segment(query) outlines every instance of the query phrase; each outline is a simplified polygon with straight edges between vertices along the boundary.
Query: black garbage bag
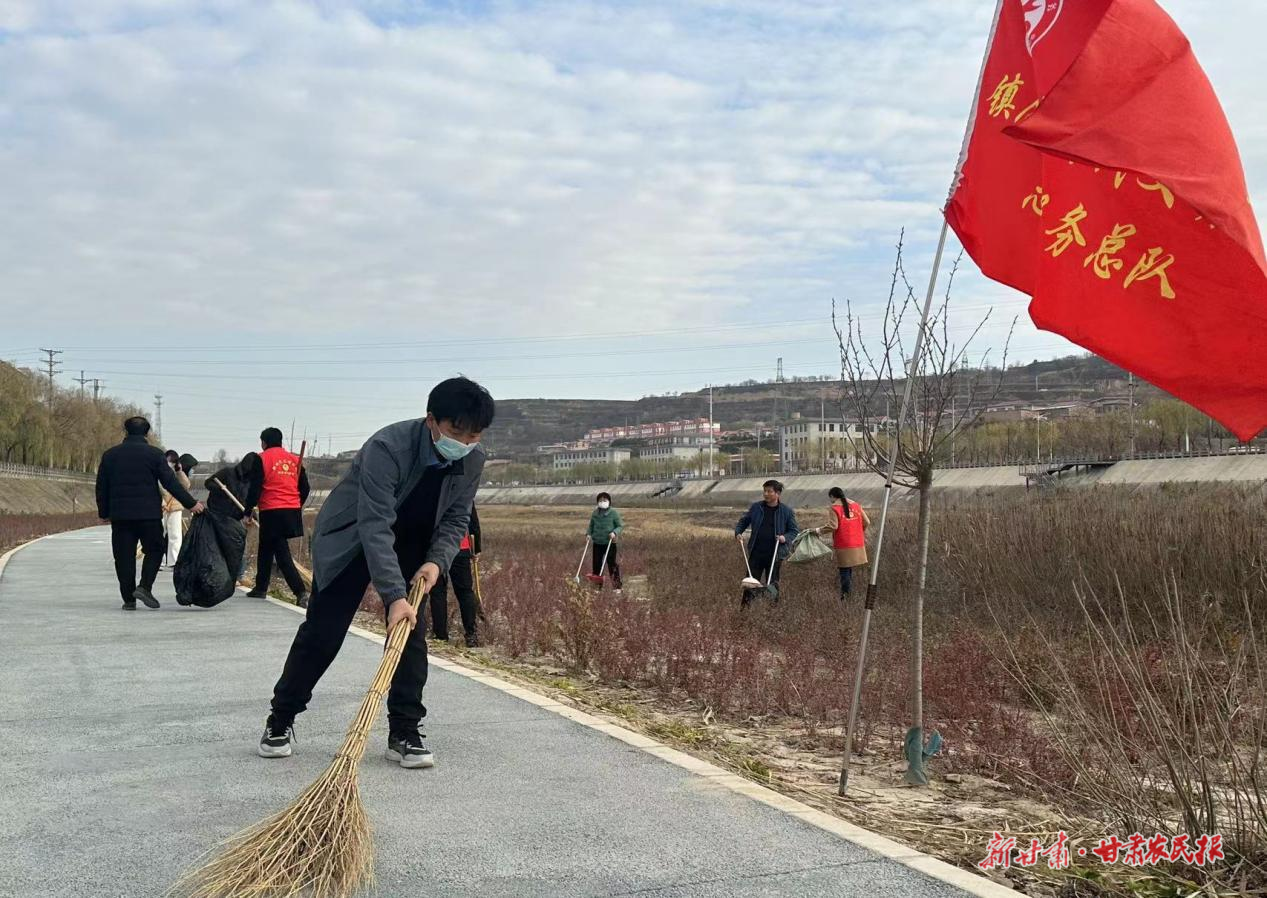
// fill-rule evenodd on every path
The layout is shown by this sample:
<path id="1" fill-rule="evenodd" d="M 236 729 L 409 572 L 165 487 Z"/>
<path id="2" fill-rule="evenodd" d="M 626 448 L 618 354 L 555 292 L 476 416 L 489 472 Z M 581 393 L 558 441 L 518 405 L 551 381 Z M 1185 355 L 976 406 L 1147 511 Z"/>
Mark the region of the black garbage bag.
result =
<path id="1" fill-rule="evenodd" d="M 173 573 L 178 604 L 213 607 L 234 594 L 236 587 L 236 576 L 240 568 L 246 545 L 246 529 L 240 521 L 211 510 L 194 517 L 189 530 L 185 536 Z"/>

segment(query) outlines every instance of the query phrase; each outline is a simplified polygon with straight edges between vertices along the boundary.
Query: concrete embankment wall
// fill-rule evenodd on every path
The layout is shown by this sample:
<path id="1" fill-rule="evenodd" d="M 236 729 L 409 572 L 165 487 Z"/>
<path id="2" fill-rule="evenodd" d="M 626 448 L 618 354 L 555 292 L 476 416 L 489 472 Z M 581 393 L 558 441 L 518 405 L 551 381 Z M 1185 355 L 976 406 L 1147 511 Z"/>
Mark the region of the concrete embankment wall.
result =
<path id="1" fill-rule="evenodd" d="M 665 482 L 552 486 L 484 487 L 478 495 L 478 504 L 549 505 L 590 505 L 599 490 L 611 493 L 616 505 L 710 506 L 741 507 L 759 498 L 766 476 L 687 480 L 678 493 L 661 495 L 671 483 Z M 1166 483 L 1267 485 L 1267 455 L 1121 461 L 1105 468 L 1067 472 L 1053 482 L 1064 488 L 1082 488 L 1100 485 L 1130 488 L 1155 488 Z M 882 500 L 884 480 L 872 473 L 851 473 L 836 475 L 784 475 L 785 499 L 794 506 L 821 502 L 832 485 L 841 487 L 850 497 L 869 505 Z M 935 485 L 943 496 L 963 495 L 986 496 L 1024 493 L 1027 483 L 1016 466 L 947 469 L 936 474 Z M 901 501 L 909 498 L 909 491 L 899 489 L 894 497 Z"/>
<path id="2" fill-rule="evenodd" d="M 28 478 L 0 478 L 0 512 L 26 514 L 59 514 L 95 511 L 94 483 L 87 481 L 80 481 Z"/>

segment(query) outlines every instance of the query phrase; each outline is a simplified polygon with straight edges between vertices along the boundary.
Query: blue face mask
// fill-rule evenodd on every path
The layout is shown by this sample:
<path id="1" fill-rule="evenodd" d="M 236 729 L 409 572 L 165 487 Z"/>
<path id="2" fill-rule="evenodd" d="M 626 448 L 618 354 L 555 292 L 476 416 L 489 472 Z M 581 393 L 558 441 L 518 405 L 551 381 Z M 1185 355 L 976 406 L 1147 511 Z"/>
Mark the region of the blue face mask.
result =
<path id="1" fill-rule="evenodd" d="M 444 458 L 449 461 L 456 461 L 462 459 L 478 446 L 479 442 L 467 444 L 443 434 L 433 439 L 435 450 Z"/>

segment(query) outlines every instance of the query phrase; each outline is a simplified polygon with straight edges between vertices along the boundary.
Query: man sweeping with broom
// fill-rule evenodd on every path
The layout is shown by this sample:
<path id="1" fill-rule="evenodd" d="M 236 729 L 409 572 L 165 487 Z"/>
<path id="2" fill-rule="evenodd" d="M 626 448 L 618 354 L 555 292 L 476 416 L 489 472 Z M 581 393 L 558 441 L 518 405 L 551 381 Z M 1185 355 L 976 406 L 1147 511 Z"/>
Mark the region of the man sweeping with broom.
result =
<path id="1" fill-rule="evenodd" d="M 388 631 L 406 619 L 413 628 L 404 647 L 387 699 L 390 732 L 386 757 L 408 769 L 434 765 L 419 728 L 426 712 L 421 700 L 428 667 L 424 634 L 417 625 L 416 611 L 406 599 L 408 584 L 421 580 L 428 592 L 453 562 L 465 533 L 485 460 L 478 439 L 494 418 L 494 400 L 482 386 L 461 376 L 438 383 L 428 398 L 427 417 L 389 425 L 370 438 L 324 503 L 315 524 L 312 551 L 315 581 L 305 620 L 299 628 L 274 691 L 272 709 L 259 745 L 259 754 L 270 759 L 291 756 L 294 721 L 307 706 L 315 686 L 337 654 L 369 583 L 373 583 L 386 609 Z"/>

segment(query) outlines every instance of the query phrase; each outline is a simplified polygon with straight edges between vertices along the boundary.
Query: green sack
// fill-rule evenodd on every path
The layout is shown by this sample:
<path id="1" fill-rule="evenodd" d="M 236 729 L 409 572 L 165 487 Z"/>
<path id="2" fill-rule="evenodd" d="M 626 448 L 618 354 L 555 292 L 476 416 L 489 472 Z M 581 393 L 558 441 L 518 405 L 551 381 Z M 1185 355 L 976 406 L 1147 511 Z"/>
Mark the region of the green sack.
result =
<path id="1" fill-rule="evenodd" d="M 833 548 L 814 530 L 805 530 L 800 533 L 793 542 L 788 562 L 794 564 L 807 563 L 833 554 Z"/>

